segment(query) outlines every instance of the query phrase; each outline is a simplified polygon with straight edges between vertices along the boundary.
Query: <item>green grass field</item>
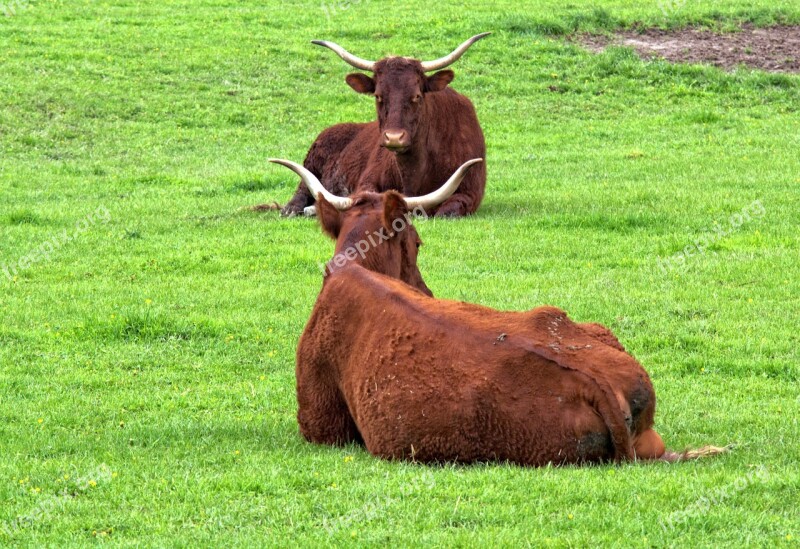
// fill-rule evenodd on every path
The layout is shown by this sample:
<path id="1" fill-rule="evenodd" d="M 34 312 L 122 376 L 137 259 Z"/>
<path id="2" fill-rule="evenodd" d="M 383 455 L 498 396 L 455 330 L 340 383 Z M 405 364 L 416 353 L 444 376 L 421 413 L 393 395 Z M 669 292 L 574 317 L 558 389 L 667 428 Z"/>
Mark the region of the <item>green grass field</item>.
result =
<path id="1" fill-rule="evenodd" d="M 625 48 L 594 55 L 563 41 L 561 34 L 641 25 L 730 27 L 741 21 L 800 23 L 800 4 L 793 0 L 661 1 L 605 0 L 592 5 L 545 0 L 464 6 L 463 2 L 272 2 L 264 6 L 228 0 L 83 2 L 4 0 L 9 16 L 0 16 L 0 441 L 0 546 L 258 546 L 262 545 L 615 546 L 647 547 L 796 546 L 800 537 L 798 353 L 800 316 L 800 77 L 641 61 Z M 322 283 L 317 264 L 331 258 L 333 247 L 314 221 L 248 211 L 244 206 L 291 197 L 297 178 L 265 160 L 276 156 L 301 161 L 317 133 L 335 122 L 374 118 L 373 100 L 353 93 L 342 80 L 350 70 L 334 53 L 308 43 L 316 38 L 336 41 L 363 58 L 394 54 L 438 58 L 470 35 L 493 30 L 455 65 L 454 88 L 473 99 L 487 138 L 488 193 L 477 216 L 460 220 L 420 220 L 421 270 L 434 294 L 516 311 L 548 303 L 566 309 L 574 320 L 603 322 L 650 372 L 658 395 L 657 428 L 670 447 L 737 444 L 726 456 L 694 463 L 528 469 L 502 464 L 433 467 L 378 461 L 359 447 L 332 448 L 307 445 L 297 433 L 293 352 Z"/>

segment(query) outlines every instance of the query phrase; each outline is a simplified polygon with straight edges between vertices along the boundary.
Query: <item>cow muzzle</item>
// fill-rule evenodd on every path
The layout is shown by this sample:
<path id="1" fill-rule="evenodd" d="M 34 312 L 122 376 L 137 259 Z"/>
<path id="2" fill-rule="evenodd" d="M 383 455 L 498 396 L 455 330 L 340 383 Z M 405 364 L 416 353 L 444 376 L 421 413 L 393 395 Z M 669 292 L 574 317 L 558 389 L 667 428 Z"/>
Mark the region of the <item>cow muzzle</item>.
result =
<path id="1" fill-rule="evenodd" d="M 398 131 L 385 131 L 383 134 L 383 139 L 382 146 L 396 153 L 406 152 L 410 146 L 410 139 L 407 132 L 403 130 Z"/>

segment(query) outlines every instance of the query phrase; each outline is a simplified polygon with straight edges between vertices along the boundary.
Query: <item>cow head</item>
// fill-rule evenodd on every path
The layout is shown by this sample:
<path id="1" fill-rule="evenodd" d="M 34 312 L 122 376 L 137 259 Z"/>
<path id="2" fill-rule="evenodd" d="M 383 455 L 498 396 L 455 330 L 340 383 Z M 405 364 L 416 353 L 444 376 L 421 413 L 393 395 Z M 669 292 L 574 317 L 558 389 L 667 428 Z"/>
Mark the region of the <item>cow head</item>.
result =
<path id="1" fill-rule="evenodd" d="M 413 215 L 425 215 L 426 208 L 433 208 L 448 198 L 458 187 L 470 166 L 483 161 L 476 158 L 466 162 L 436 191 L 420 197 L 404 197 L 395 191 L 388 191 L 384 193 L 361 192 L 349 197 L 339 197 L 326 190 L 315 176 L 301 165 L 290 161 L 271 159 L 271 161 L 290 168 L 301 177 L 317 201 L 317 213 L 323 230 L 337 242 L 334 257 L 327 263 L 326 274 L 357 264 L 376 272 L 401 280 L 428 295 L 433 295 L 424 282 L 417 266 L 417 252 L 422 242 L 411 222 Z"/>
<path id="2" fill-rule="evenodd" d="M 434 61 L 423 61 L 402 57 L 389 57 L 376 62 L 358 58 L 334 43 L 325 41 L 312 41 L 312 43 L 330 48 L 346 61 L 354 67 L 372 72 L 372 77 L 359 73 L 350 74 L 345 78 L 348 85 L 358 93 L 371 94 L 375 97 L 382 146 L 396 153 L 406 153 L 413 144 L 425 112 L 425 99 L 427 94 L 444 90 L 454 77 L 452 70 L 441 70 L 455 62 L 474 43 L 490 33 L 482 33 L 471 38 L 463 43 L 450 54 Z M 426 72 L 437 71 L 432 75 L 427 77 Z"/>
<path id="3" fill-rule="evenodd" d="M 420 207 L 410 210 L 402 195 L 393 190 L 381 194 L 365 192 L 353 196 L 353 203 L 349 209 L 341 211 L 321 197 L 317 204 L 317 214 L 323 230 L 336 241 L 335 253 L 327 265 L 327 271 L 334 272 L 351 264 L 359 264 L 368 269 L 400 280 L 432 297 L 432 293 L 427 287 L 417 266 L 417 254 L 422 242 L 411 221 L 415 213 L 424 215 L 424 209 Z"/>

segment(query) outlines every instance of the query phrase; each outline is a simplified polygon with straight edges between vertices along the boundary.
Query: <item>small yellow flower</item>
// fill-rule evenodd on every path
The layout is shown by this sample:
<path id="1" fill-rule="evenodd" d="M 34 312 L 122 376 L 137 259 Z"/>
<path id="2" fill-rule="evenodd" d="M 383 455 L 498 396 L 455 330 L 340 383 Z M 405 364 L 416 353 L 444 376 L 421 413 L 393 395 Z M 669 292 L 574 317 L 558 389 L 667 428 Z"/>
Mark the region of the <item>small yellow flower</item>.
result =
<path id="1" fill-rule="evenodd" d="M 789 541 L 792 539 L 792 535 L 791 534 L 787 534 L 786 536 L 786 540 Z"/>
<path id="2" fill-rule="evenodd" d="M 240 455 L 240 451 L 238 450 L 236 450 L 232 453 L 235 455 Z"/>
<path id="3" fill-rule="evenodd" d="M 39 424 L 42 424 L 44 420 L 42 419 L 44 418 L 40 418 L 37 420 Z"/>
<path id="4" fill-rule="evenodd" d="M 95 487 L 97 486 L 97 482 L 94 480 L 90 480 L 88 483 L 90 487 Z"/>
<path id="5" fill-rule="evenodd" d="M 112 472 L 111 476 L 112 478 L 116 478 L 118 477 L 118 473 L 116 472 Z"/>
<path id="6" fill-rule="evenodd" d="M 345 457 L 344 458 L 344 462 L 347 463 L 352 462 L 353 460 L 353 456 L 347 456 Z"/>
<path id="7" fill-rule="evenodd" d="M 331 488 L 335 489 L 339 486 L 335 483 L 332 483 L 330 486 Z"/>
<path id="8" fill-rule="evenodd" d="M 269 351 L 268 356 L 270 357 L 274 357 L 275 355 L 275 351 L 273 350 L 274 351 Z"/>
<path id="9" fill-rule="evenodd" d="M 568 514 L 568 518 L 569 520 L 573 520 L 574 519 L 574 515 L 572 514 Z"/>
<path id="10" fill-rule="evenodd" d="M 152 299 L 147 298 L 146 300 L 145 298 L 145 304 L 147 305 L 151 305 L 152 303 Z"/>
<path id="11" fill-rule="evenodd" d="M 752 304 L 753 303 L 753 299 L 752 298 L 748 298 L 748 303 Z"/>
<path id="12" fill-rule="evenodd" d="M 260 378 L 261 381 L 264 381 L 265 379 L 265 375 L 261 375 Z"/>
<path id="13" fill-rule="evenodd" d="M 65 480 L 69 480 L 70 476 L 68 474 L 64 474 L 66 475 L 63 475 L 63 479 Z"/>

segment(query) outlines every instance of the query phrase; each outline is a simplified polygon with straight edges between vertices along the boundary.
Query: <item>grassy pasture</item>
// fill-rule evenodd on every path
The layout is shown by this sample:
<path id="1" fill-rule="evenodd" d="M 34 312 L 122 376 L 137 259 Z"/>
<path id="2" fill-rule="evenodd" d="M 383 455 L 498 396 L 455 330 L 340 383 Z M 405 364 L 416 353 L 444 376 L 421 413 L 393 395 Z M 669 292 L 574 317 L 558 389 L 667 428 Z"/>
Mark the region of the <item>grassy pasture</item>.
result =
<path id="1" fill-rule="evenodd" d="M 730 27 L 740 21 L 800 23 L 800 5 L 790 0 L 534 2 L 463 3 L 459 2 L 270 2 L 264 5 L 226 0 L 81 2 L 4 0 L 11 11 L 0 24 L 0 546 L 392 545 L 505 546 L 796 546 L 800 537 L 798 352 L 800 316 L 800 77 L 642 61 L 623 48 L 594 55 L 561 40 L 561 34 L 645 25 Z M 359 447 L 315 447 L 300 440 L 295 421 L 294 349 L 322 281 L 317 267 L 333 250 L 313 221 L 242 210 L 243 206 L 291 197 L 297 179 L 264 159 L 273 155 L 300 161 L 316 134 L 331 123 L 374 117 L 372 100 L 355 94 L 342 82 L 349 68 L 331 52 L 308 44 L 314 37 L 336 41 L 364 58 L 392 53 L 437 58 L 475 32 L 493 30 L 455 65 L 454 88 L 472 97 L 487 137 L 488 190 L 482 208 L 472 219 L 417 222 L 424 243 L 419 266 L 435 295 L 513 310 L 549 303 L 566 309 L 575 320 L 606 323 L 649 371 L 658 392 L 657 428 L 670 447 L 736 443 L 734 453 L 698 463 L 526 469 L 501 464 L 433 467 L 377 461 Z"/>

